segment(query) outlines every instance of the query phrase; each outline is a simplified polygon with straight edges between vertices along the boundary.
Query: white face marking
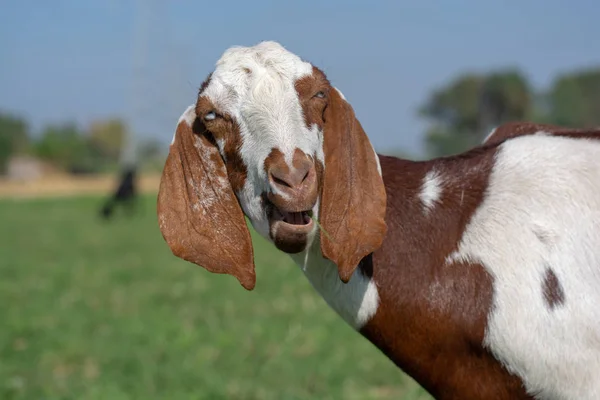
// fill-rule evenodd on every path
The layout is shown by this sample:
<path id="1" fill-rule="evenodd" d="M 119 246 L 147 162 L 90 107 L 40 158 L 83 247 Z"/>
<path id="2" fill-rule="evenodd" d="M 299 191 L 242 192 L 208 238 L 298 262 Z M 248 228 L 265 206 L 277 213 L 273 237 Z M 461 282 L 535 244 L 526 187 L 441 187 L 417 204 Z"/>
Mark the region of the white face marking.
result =
<path id="1" fill-rule="evenodd" d="M 442 181 L 440 175 L 434 170 L 428 171 L 423 180 L 423 184 L 420 192 L 419 197 L 423 204 L 425 213 L 428 213 L 433 207 L 436 202 L 439 202 L 442 191 Z"/>
<path id="2" fill-rule="evenodd" d="M 195 104 L 188 106 L 184 112 L 180 117 L 177 122 L 177 126 L 183 121 L 184 121 L 191 127 L 196 117 L 195 110 Z M 173 145 L 175 141 L 176 133 L 177 129 L 175 129 L 175 132 L 172 139 L 171 144 L 172 145 Z"/>
<path id="3" fill-rule="evenodd" d="M 345 284 L 340 280 L 337 266 L 330 261 L 323 258 L 320 249 L 319 238 L 317 234 L 310 249 L 298 254 L 292 255 L 293 260 L 298 264 L 313 286 L 331 308 L 339 314 L 349 325 L 358 330 L 364 326 L 376 313 L 379 305 L 379 294 L 374 280 L 363 275 L 359 268 L 354 272 L 349 282 Z"/>
<path id="4" fill-rule="evenodd" d="M 494 279 L 494 303 L 489 318 L 484 343 L 507 368 L 521 377 L 527 389 L 541 399 L 596 399 L 600 398 L 600 267 L 600 141 L 539 135 L 514 137 L 500 145 L 485 198 L 474 214 L 462 237 L 457 252 L 448 257 L 448 261 L 461 260 L 481 263 Z M 549 267 L 556 276 L 564 293 L 564 302 L 550 311 L 543 295 L 544 278 Z"/>
<path id="5" fill-rule="evenodd" d="M 219 111 L 230 115 L 236 122 L 239 127 L 242 140 L 240 155 L 247 168 L 246 182 L 242 190 L 236 194 L 244 212 L 250 219 L 255 229 L 269 239 L 269 223 L 261 199 L 261 194 L 271 190 L 264 168 L 264 161 L 274 148 L 280 150 L 290 168 L 295 150 L 299 149 L 308 155 L 323 161 L 323 141 L 322 134 L 316 125 L 308 129 L 305 124 L 301 105 L 294 84 L 299 79 L 312 74 L 312 65 L 304 61 L 275 42 L 264 42 L 252 47 L 235 47 L 228 49 L 217 63 L 208 85 L 200 95 L 208 97 Z M 312 209 L 315 215 L 318 210 Z"/>

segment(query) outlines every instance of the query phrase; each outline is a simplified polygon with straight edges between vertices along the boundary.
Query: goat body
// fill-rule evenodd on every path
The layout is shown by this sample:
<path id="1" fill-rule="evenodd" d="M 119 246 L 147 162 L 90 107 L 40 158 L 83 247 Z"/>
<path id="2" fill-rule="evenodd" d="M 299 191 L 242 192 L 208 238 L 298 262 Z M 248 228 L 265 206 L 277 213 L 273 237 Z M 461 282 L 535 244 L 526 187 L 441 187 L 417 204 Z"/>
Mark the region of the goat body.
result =
<path id="1" fill-rule="evenodd" d="M 294 257 L 315 287 L 334 309 L 438 399 L 517 399 L 521 398 L 560 399 L 600 399 L 600 288 L 600 185 L 600 168 L 593 166 L 600 155 L 600 131 L 573 131 L 545 126 L 546 131 L 481 147 L 460 155 L 423 162 L 415 162 L 379 155 L 387 196 L 386 220 L 388 232 L 381 248 L 365 258 L 348 284 L 338 281 L 335 267 L 315 253 L 311 258 Z"/>

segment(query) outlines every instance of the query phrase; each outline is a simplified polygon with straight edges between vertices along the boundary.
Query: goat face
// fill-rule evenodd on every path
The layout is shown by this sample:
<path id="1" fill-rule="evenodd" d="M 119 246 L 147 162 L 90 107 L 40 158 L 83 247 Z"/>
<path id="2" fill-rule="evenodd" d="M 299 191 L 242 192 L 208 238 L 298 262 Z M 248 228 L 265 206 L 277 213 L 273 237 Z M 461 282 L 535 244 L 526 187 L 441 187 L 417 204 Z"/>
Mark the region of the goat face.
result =
<path id="1" fill-rule="evenodd" d="M 383 215 L 385 211 L 385 195 L 375 153 L 349 105 L 338 91 L 332 87 L 322 72 L 274 42 L 264 42 L 251 48 L 238 47 L 227 50 L 217 63 L 216 68 L 202 86 L 196 104 L 187 109 L 179 124 L 162 177 L 158 208 L 161 231 L 174 253 L 211 271 L 233 274 L 248 290 L 254 286 L 255 278 L 251 243 L 243 216 L 247 216 L 255 229 L 284 252 L 297 253 L 306 250 L 316 236 L 318 218 L 325 232 L 319 239 L 323 255 L 338 264 L 341 279 L 347 281 L 360 260 L 380 245 L 386 230 Z"/>
<path id="2" fill-rule="evenodd" d="M 314 86 L 300 96 L 295 87 L 295 83 L 312 74 L 312 66 L 274 44 L 263 44 L 255 49 L 234 48 L 225 53 L 201 91 L 196 106 L 196 114 L 202 121 L 206 134 L 213 136 L 226 166 L 228 178 L 244 212 L 258 232 L 274 242 L 277 247 L 285 252 L 296 253 L 304 250 L 316 227 L 311 217 L 317 214 L 318 183 L 322 178 L 323 155 L 322 116 L 327 101 L 323 94 L 328 92 L 329 85 L 323 75 L 320 80 L 313 79 Z M 316 118 L 307 125 L 304 121 L 302 105 L 317 109 Z"/>

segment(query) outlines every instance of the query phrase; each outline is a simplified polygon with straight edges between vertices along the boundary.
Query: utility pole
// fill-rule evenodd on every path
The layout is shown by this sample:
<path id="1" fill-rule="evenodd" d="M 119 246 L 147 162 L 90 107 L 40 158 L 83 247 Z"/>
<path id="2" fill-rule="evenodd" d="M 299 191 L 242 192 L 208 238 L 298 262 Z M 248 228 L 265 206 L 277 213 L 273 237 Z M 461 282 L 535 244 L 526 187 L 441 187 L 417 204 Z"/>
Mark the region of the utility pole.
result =
<path id="1" fill-rule="evenodd" d="M 137 201 L 139 164 L 138 154 L 139 148 L 139 135 L 150 133 L 161 109 L 155 105 L 161 96 L 156 91 L 156 84 L 161 81 L 159 77 L 162 66 L 161 55 L 166 44 L 165 31 L 160 28 L 166 24 L 163 0 L 136 0 L 134 9 L 131 63 L 132 67 L 128 97 L 127 123 L 120 156 L 120 163 L 121 171 L 117 188 L 102 207 L 101 215 L 106 218 L 110 218 L 113 214 L 115 208 L 120 202 L 131 211 Z"/>

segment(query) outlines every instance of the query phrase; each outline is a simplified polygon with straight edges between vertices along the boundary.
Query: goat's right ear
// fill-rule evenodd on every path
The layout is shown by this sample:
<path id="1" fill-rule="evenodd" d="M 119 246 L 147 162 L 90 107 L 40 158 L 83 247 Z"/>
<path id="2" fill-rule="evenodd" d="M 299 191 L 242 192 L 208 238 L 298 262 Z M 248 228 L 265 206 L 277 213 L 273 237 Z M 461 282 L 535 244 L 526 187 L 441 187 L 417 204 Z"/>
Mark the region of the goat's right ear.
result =
<path id="1" fill-rule="evenodd" d="M 255 285 L 255 272 L 251 239 L 244 215 L 228 179 L 225 165 L 215 144 L 206 136 L 207 132 L 201 120 L 195 116 L 194 106 L 190 106 L 181 118 L 176 131 L 162 175 L 158 197 L 157 212 L 161 232 L 174 255 L 183 259 L 201 266 L 211 272 L 230 274 L 237 278 L 244 288 L 251 291 Z"/>

